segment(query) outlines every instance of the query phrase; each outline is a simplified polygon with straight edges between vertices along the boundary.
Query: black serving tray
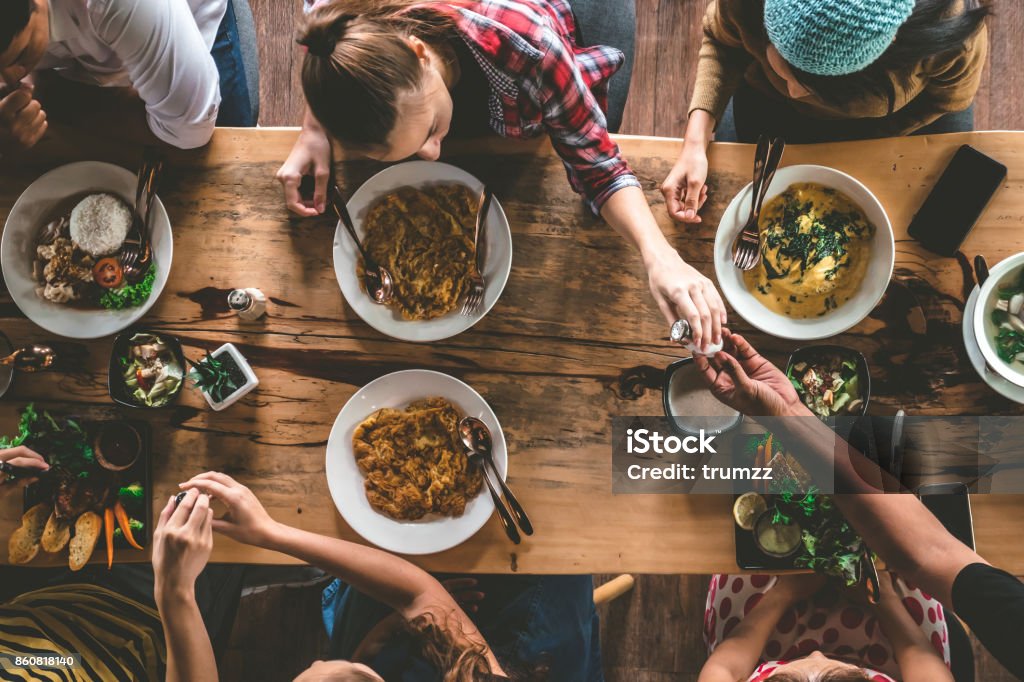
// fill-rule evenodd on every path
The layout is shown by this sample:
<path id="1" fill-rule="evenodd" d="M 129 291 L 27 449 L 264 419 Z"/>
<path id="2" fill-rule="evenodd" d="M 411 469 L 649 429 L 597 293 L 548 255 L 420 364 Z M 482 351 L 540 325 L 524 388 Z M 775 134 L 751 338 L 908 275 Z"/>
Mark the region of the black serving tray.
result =
<path id="1" fill-rule="evenodd" d="M 743 570 L 762 571 L 790 570 L 795 568 L 794 561 L 800 554 L 799 550 L 788 557 L 775 557 L 765 554 L 757 545 L 754 539 L 753 532 L 742 529 L 734 520 L 736 556 L 737 565 Z M 761 493 L 771 507 L 773 495 Z M 738 499 L 739 495 L 735 495 L 733 500 Z"/>
<path id="2" fill-rule="evenodd" d="M 141 546 L 148 549 L 152 535 L 152 509 L 153 505 L 151 456 L 152 452 L 152 432 L 149 423 L 135 420 L 107 420 L 94 422 L 80 421 L 81 425 L 91 440 L 100 426 L 106 423 L 127 423 L 139 433 L 142 444 L 140 455 L 129 469 L 117 472 L 110 472 L 117 486 L 125 486 L 135 482 L 141 482 L 144 487 L 141 518 L 145 526 L 142 533 L 133 536 Z M 38 504 L 48 502 L 52 497 L 54 482 L 44 478 L 24 488 L 23 507 L 25 511 Z M 115 549 L 133 549 L 123 536 L 115 536 Z M 98 547 L 105 542 L 101 537 Z M 70 531 L 74 534 L 73 524 Z"/>

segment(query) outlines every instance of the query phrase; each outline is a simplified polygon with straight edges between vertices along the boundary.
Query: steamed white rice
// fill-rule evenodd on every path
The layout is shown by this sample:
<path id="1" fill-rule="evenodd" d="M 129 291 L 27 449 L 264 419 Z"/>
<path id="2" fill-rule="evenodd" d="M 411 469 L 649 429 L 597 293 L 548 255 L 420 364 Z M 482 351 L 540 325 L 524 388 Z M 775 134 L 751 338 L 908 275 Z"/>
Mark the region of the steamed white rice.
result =
<path id="1" fill-rule="evenodd" d="M 73 242 L 85 252 L 95 257 L 105 256 L 118 250 L 124 242 L 132 222 L 132 212 L 125 202 L 112 194 L 92 194 L 82 200 L 72 211 L 70 218 L 70 235 Z"/>

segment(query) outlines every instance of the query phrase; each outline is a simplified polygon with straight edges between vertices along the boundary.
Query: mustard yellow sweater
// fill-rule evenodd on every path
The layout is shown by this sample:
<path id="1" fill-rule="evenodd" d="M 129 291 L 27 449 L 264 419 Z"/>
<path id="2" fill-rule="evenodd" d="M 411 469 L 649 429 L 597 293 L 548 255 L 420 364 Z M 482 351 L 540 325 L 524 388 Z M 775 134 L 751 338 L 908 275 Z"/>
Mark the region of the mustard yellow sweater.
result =
<path id="1" fill-rule="evenodd" d="M 881 137 L 907 134 L 930 123 L 946 113 L 964 110 L 972 103 L 979 85 L 988 49 L 987 29 L 983 26 L 964 45 L 962 50 L 928 58 L 910 68 L 886 73 L 891 87 L 886 95 L 866 92 L 850 92 L 843 102 L 826 101 L 814 95 L 798 100 L 789 97 L 785 81 L 772 70 L 767 58 L 768 39 L 763 22 L 763 3 L 752 0 L 712 0 L 707 8 L 703 23 L 703 40 L 699 55 L 694 93 L 688 113 L 702 108 L 719 121 L 730 98 L 744 77 L 750 85 L 771 96 L 787 100 L 794 109 L 808 116 L 832 119 L 879 119 L 875 134 Z"/>

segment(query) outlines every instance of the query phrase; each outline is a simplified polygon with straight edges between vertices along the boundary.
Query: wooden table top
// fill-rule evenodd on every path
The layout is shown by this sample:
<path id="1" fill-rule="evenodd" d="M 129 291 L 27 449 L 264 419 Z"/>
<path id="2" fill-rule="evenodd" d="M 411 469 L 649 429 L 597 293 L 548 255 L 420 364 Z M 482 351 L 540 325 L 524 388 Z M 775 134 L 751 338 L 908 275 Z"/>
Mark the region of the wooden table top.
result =
<path id="1" fill-rule="evenodd" d="M 510 452 L 510 478 L 538 531 L 514 548 L 493 517 L 473 539 L 445 553 L 413 559 L 428 569 L 482 572 L 575 573 L 705 573 L 735 570 L 730 498 L 706 496 L 611 495 L 611 416 L 660 414 L 662 370 L 681 353 L 667 342 L 667 327 L 652 303 L 641 261 L 610 228 L 590 216 L 568 186 L 560 163 L 546 142 L 525 144 L 498 139 L 451 145 L 447 158 L 493 186 L 513 226 L 514 266 L 506 292 L 490 314 L 472 330 L 447 341 L 421 345 L 390 340 L 363 324 L 342 299 L 332 265 L 333 220 L 291 218 L 273 176 L 297 137 L 294 129 L 219 130 L 207 149 L 171 153 L 161 194 L 174 228 L 176 258 L 167 288 L 144 323 L 180 337 L 190 357 L 231 340 L 250 359 L 262 385 L 226 412 L 211 412 L 198 392 L 188 388 L 175 408 L 130 414 L 150 421 L 155 433 L 154 482 L 157 504 L 193 474 L 210 469 L 225 471 L 250 486 L 277 520 L 320 533 L 358 540 L 335 510 L 324 474 L 325 445 L 336 415 L 353 392 L 373 379 L 399 369 L 429 368 L 464 379 L 488 400 L 504 426 Z M 838 168 L 862 180 L 886 206 L 896 232 L 896 277 L 911 283 L 929 314 L 929 335 L 915 338 L 885 302 L 868 319 L 836 340 L 866 353 L 873 374 L 873 413 L 886 415 L 902 407 L 912 414 L 1015 414 L 1024 411 L 984 386 L 967 361 L 959 330 L 964 300 L 972 284 L 965 260 L 929 256 L 905 235 L 909 220 L 958 146 L 968 143 L 1006 163 L 1009 177 L 963 249 L 968 256 L 983 252 L 992 264 L 1017 250 L 1015 237 L 1024 227 L 1024 133 L 994 132 L 787 147 L 785 164 L 816 163 Z M 4 290 L 0 295 L 0 326 L 16 345 L 46 340 L 79 363 L 72 372 L 21 376 L 0 403 L 0 433 L 12 433 L 19 407 L 29 402 L 85 416 L 116 416 L 106 390 L 111 338 L 85 343 L 54 339 L 24 318 Z M 678 155 L 680 140 L 620 137 L 623 153 L 634 166 L 661 225 L 686 259 L 711 277 L 714 231 L 727 202 L 749 180 L 752 146 L 716 143 L 711 149 L 710 195 L 702 226 L 676 226 L 666 215 L 658 187 Z M 57 134 L 26 158 L 5 160 L 0 171 L 0 221 L 5 219 L 16 198 L 42 172 L 71 161 L 95 158 L 135 167 L 141 151 L 105 140 L 83 140 Z M 1024 547 L 1018 542 L 1024 497 L 975 496 L 974 513 L 978 550 L 996 565 L 1024 575 Z M 268 319 L 247 325 L 225 311 L 228 289 L 255 285 L 272 298 Z M 213 561 L 284 563 L 290 559 L 216 538 Z M 757 333 L 736 317 L 730 326 L 747 334 L 770 358 L 782 363 L 794 344 Z M 0 538 L 8 537 L 20 512 L 20 494 L 0 493 Z M 339 163 L 340 176 L 351 190 L 379 168 L 375 163 Z"/>

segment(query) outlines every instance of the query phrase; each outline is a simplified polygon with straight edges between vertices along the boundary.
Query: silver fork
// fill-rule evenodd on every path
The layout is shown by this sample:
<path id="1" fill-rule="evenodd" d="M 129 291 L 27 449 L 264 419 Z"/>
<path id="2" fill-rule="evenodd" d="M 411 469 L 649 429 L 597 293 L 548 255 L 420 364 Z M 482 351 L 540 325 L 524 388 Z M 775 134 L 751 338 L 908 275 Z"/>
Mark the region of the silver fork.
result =
<path id="1" fill-rule="evenodd" d="M 476 314 L 483 301 L 485 286 L 485 281 L 482 275 L 484 264 L 484 252 L 481 246 L 484 242 L 487 216 L 493 196 L 493 192 L 490 188 L 485 186 L 480 200 L 476 220 L 474 240 L 474 257 L 473 266 L 470 276 L 470 286 L 461 313 L 465 316 L 471 316 Z"/>
<path id="2" fill-rule="evenodd" d="M 149 236 L 151 212 L 163 163 L 147 148 L 139 172 L 135 206 L 133 213 L 133 222 L 120 254 L 120 263 L 129 282 L 137 282 L 143 278 L 152 265 L 151 241 Z"/>
<path id="3" fill-rule="evenodd" d="M 735 266 L 741 270 L 750 270 L 756 265 L 760 251 L 759 216 L 765 196 L 780 162 L 785 148 L 785 141 L 779 136 L 770 142 L 767 136 L 761 135 L 757 144 L 751 190 L 751 209 L 748 218 L 733 247 L 733 261 Z"/>

